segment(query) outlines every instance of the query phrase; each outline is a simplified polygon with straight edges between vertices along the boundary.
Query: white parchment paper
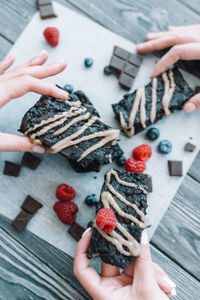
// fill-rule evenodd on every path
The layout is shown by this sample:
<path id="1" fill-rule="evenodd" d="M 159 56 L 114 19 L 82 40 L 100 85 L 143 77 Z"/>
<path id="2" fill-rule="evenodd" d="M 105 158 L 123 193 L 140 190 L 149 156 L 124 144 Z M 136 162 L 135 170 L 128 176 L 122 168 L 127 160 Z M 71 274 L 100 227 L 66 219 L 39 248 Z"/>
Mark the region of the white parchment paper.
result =
<path id="1" fill-rule="evenodd" d="M 37 12 L 17 41 L 11 51 L 16 57 L 15 65 L 20 64 L 34 56 L 44 48 L 49 51 L 49 63 L 63 58 L 67 60 L 68 66 L 64 72 L 49 80 L 62 86 L 67 83 L 71 83 L 77 89 L 82 89 L 89 97 L 101 115 L 115 128 L 119 128 L 119 124 L 115 121 L 113 112 L 110 104 L 117 102 L 121 99 L 124 92 L 119 86 L 117 80 L 114 76 L 107 76 L 103 75 L 103 67 L 109 63 L 114 44 L 135 52 L 135 45 L 129 41 L 111 32 L 94 22 L 54 2 L 58 18 L 47 20 L 41 20 Z M 12 219 L 18 214 L 21 204 L 28 193 L 43 203 L 44 207 L 38 211 L 28 226 L 29 230 L 70 255 L 74 256 L 76 243 L 67 231 L 68 227 L 60 222 L 51 207 L 56 202 L 55 193 L 58 184 L 65 183 L 72 185 L 77 190 L 77 195 L 74 201 L 79 205 L 79 212 L 77 216 L 77 222 L 84 226 L 94 217 L 95 209 L 84 205 L 84 199 L 88 194 L 95 193 L 98 197 L 102 186 L 104 173 L 108 170 L 110 166 L 104 166 L 100 173 L 77 174 L 70 166 L 66 159 L 59 154 L 55 155 L 46 154 L 42 155 L 43 161 L 35 172 L 27 168 L 22 168 L 20 176 L 16 178 L 3 175 L 4 162 L 6 159 L 15 162 L 20 162 L 22 153 L 0 153 L 0 213 Z M 151 238 L 183 178 L 168 176 L 167 159 L 177 159 L 183 160 L 184 176 L 190 166 L 197 152 L 189 153 L 183 151 L 184 146 L 191 136 L 193 144 L 200 146 L 200 112 L 186 115 L 183 111 L 172 114 L 169 118 L 161 120 L 157 125 L 161 133 L 160 139 L 169 139 L 173 145 L 173 152 L 166 157 L 157 153 L 156 148 L 158 141 L 149 142 L 153 150 L 153 155 L 147 164 L 147 172 L 153 176 L 153 193 L 148 196 L 149 205 L 148 216 L 152 226 L 148 231 Z M 12 101 L 0 111 L 0 130 L 9 133 L 16 133 L 24 114 L 39 98 L 37 94 L 29 93 L 23 97 Z M 149 55 L 144 60 L 133 88 L 148 82 L 150 74 L 155 64 L 155 58 Z M 121 134 L 121 145 L 127 157 L 131 157 L 131 152 L 133 148 L 145 142 L 144 132 L 130 139 Z M 60 32 L 60 44 L 54 49 L 46 43 L 43 37 L 43 30 L 48 26 L 56 26 Z M 94 58 L 94 64 L 92 68 L 86 69 L 83 63 L 84 58 L 89 56 Z M 184 76 L 193 87 L 198 84 L 198 79 L 184 72 Z"/>

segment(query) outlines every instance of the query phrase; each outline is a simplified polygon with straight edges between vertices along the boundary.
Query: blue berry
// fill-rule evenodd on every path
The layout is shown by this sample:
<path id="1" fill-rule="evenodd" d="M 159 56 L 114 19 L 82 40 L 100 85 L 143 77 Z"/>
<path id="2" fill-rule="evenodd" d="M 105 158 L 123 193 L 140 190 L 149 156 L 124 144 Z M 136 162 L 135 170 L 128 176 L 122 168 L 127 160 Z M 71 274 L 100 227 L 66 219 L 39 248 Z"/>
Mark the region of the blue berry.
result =
<path id="1" fill-rule="evenodd" d="M 92 219 L 87 225 L 87 228 L 92 227 L 93 223 Z"/>
<path id="2" fill-rule="evenodd" d="M 71 94 L 73 92 L 74 88 L 71 84 L 66 84 L 64 87 L 64 88 L 67 92 Z"/>
<path id="3" fill-rule="evenodd" d="M 109 66 L 105 66 L 104 69 L 104 74 L 106 75 L 110 75 L 114 73 L 114 72 L 112 69 L 111 70 Z"/>
<path id="4" fill-rule="evenodd" d="M 160 131 L 156 128 L 153 127 L 151 128 L 147 131 L 146 136 L 151 140 L 156 140 L 160 135 Z"/>
<path id="5" fill-rule="evenodd" d="M 95 195 L 96 194 L 90 194 L 92 195 L 88 195 L 85 199 L 85 203 L 89 206 L 91 206 L 95 205 L 98 201 Z"/>
<path id="6" fill-rule="evenodd" d="M 117 164 L 122 167 L 124 167 L 126 162 L 126 157 L 123 155 L 122 155 L 118 157 L 117 160 Z"/>
<path id="7" fill-rule="evenodd" d="M 158 152 L 163 153 L 161 154 L 166 154 L 170 153 L 172 149 L 172 145 L 170 141 L 166 140 L 163 140 L 159 142 L 158 147 Z"/>
<path id="8" fill-rule="evenodd" d="M 87 68 L 91 67 L 93 64 L 93 59 L 91 57 L 87 57 L 86 59 L 85 57 L 84 63 Z"/>

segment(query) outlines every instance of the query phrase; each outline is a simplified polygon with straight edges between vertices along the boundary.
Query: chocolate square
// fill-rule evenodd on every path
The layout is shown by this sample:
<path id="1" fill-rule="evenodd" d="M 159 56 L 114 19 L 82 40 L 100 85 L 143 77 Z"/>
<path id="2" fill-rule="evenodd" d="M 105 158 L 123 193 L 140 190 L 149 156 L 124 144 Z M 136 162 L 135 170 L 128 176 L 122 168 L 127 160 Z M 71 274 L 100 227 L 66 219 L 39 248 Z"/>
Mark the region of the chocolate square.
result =
<path id="1" fill-rule="evenodd" d="M 152 177 L 150 176 L 148 176 L 148 185 L 147 183 L 148 187 L 147 185 L 147 191 L 148 193 L 152 193 L 153 191 L 152 181 Z"/>
<path id="2" fill-rule="evenodd" d="M 41 159 L 29 152 L 25 152 L 22 158 L 21 165 L 25 166 L 33 170 L 35 170 L 41 162 Z"/>
<path id="3" fill-rule="evenodd" d="M 195 89 L 195 94 L 200 93 L 200 86 L 196 86 Z"/>
<path id="4" fill-rule="evenodd" d="M 43 5 L 41 6 L 40 7 L 40 15 L 42 19 L 53 18 L 53 17 L 57 17 L 57 15 L 56 15 L 52 6 L 53 5 Z"/>
<path id="5" fill-rule="evenodd" d="M 121 59 L 115 56 L 112 56 L 110 63 L 109 68 L 115 71 L 116 72 L 121 72 L 124 67 L 125 63 L 124 60 Z"/>
<path id="6" fill-rule="evenodd" d="M 142 59 L 139 55 L 130 54 L 128 58 L 128 61 L 132 64 L 138 67 L 141 65 Z"/>
<path id="7" fill-rule="evenodd" d="M 185 146 L 184 149 L 184 150 L 188 152 L 193 152 L 195 149 L 196 147 L 197 146 L 188 142 Z"/>
<path id="8" fill-rule="evenodd" d="M 182 161 L 168 161 L 168 165 L 169 171 L 170 176 L 182 176 Z"/>
<path id="9" fill-rule="evenodd" d="M 5 176 L 6 175 L 17 177 L 19 176 L 21 168 L 21 165 L 8 161 L 5 161 L 4 172 Z"/>
<path id="10" fill-rule="evenodd" d="M 49 5 L 50 4 L 51 6 L 52 2 L 51 0 L 38 0 L 37 2 L 38 6 Z"/>
<path id="11" fill-rule="evenodd" d="M 32 214 L 30 214 L 22 210 L 12 222 L 11 224 L 16 230 L 20 232 L 24 232 L 29 221 L 32 217 Z"/>
<path id="12" fill-rule="evenodd" d="M 130 53 L 124 49 L 120 47 L 116 46 L 114 46 L 113 53 L 115 55 L 123 59 L 123 60 L 127 60 L 128 58 Z"/>
<path id="13" fill-rule="evenodd" d="M 21 206 L 22 209 L 29 213 L 33 215 L 34 214 L 42 207 L 43 207 L 43 205 L 29 195 L 28 195 Z"/>
<path id="14" fill-rule="evenodd" d="M 69 233 L 75 240 L 79 241 L 81 239 L 82 235 L 85 230 L 84 228 L 77 223 L 73 223 L 69 229 L 68 231 Z"/>
<path id="15" fill-rule="evenodd" d="M 124 73 L 121 73 L 120 77 L 119 78 L 119 84 L 125 88 L 129 89 L 131 88 L 133 84 L 134 78 Z"/>

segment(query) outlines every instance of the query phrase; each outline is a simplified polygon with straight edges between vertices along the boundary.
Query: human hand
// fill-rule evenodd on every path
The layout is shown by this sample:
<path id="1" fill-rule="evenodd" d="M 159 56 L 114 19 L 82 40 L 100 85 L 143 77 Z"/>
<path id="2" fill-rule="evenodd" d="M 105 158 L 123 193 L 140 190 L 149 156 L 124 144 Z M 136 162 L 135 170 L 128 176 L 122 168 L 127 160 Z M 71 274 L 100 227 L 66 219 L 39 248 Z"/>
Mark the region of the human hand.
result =
<path id="1" fill-rule="evenodd" d="M 166 273 L 156 264 L 152 263 L 150 251 L 147 234 L 143 231 L 141 243 L 142 245 L 141 255 L 121 273 L 118 267 L 117 267 L 102 263 L 102 277 L 93 268 L 89 266 L 89 261 L 86 254 L 88 249 L 92 233 L 91 227 L 83 235 L 77 246 L 77 248 L 74 263 L 74 273 L 84 287 L 92 297 L 95 300 L 150 300 L 161 300 L 170 299 L 165 295 L 176 295 L 175 284 L 171 281 Z"/>
<path id="2" fill-rule="evenodd" d="M 13 64 L 15 57 L 10 54 L 3 59 L 0 63 L 0 109 L 12 99 L 17 98 L 25 94 L 30 91 L 45 95 L 49 95 L 64 100 L 68 98 L 68 94 L 54 85 L 40 79 L 55 75 L 63 71 L 66 67 L 66 63 L 64 60 L 51 64 L 43 66 L 46 61 L 48 57 L 47 51 L 43 50 L 35 57 L 31 59 L 27 62 L 21 65 L 10 71 L 4 72 Z M 46 150 L 42 147 L 37 145 L 32 144 L 29 138 L 21 136 L 3 133 L 0 133 L 0 151 L 30 151 L 43 153 Z"/>
<path id="3" fill-rule="evenodd" d="M 146 52 L 161 50 L 170 47 L 172 48 L 160 59 L 156 65 L 151 77 L 156 77 L 165 71 L 169 67 L 181 59 L 184 60 L 195 60 L 200 59 L 200 25 L 191 25 L 189 26 L 169 27 L 167 32 L 163 32 L 151 33 L 147 34 L 147 41 L 143 43 L 138 44 L 136 47 L 139 53 L 148 53 Z M 192 112 L 200 108 L 200 92 L 192 97 L 185 103 L 184 108 L 185 112 Z"/>

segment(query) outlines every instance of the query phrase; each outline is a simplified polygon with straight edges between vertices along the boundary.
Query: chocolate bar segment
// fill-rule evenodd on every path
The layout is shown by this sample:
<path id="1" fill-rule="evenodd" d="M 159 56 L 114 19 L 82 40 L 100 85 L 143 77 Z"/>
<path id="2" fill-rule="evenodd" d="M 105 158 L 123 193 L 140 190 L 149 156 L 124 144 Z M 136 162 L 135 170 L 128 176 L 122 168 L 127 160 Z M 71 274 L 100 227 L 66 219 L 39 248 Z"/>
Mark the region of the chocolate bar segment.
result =
<path id="1" fill-rule="evenodd" d="M 44 19 L 50 18 L 57 17 L 57 16 L 54 11 L 52 1 L 48 0 L 38 0 L 37 4 L 39 9 L 41 18 Z"/>
<path id="2" fill-rule="evenodd" d="M 175 67 L 172 69 L 167 71 L 160 76 L 154 79 L 146 86 L 140 87 L 134 92 L 129 94 L 125 94 L 122 100 L 117 103 L 112 105 L 113 110 L 115 114 L 116 118 L 119 122 L 125 134 L 130 137 L 139 132 L 143 130 L 147 127 L 155 123 L 159 120 L 166 116 L 170 115 L 173 111 L 182 109 L 184 104 L 193 94 L 193 92 L 187 83 L 183 78 L 177 67 Z"/>
<path id="3" fill-rule="evenodd" d="M 41 162 L 41 159 L 38 157 L 29 152 L 25 152 L 22 158 L 21 165 L 25 166 L 33 170 L 34 170 L 38 167 Z"/>
<path id="4" fill-rule="evenodd" d="M 114 129 L 101 119 L 98 113 L 86 95 L 81 91 L 77 91 L 76 93 L 70 94 L 68 100 L 64 101 L 48 96 L 42 96 L 38 102 L 25 114 L 21 124 L 20 131 L 31 138 L 36 143 L 44 145 L 51 153 L 59 153 L 65 156 L 69 161 L 74 169 L 78 172 L 99 171 L 101 167 L 101 165 L 106 164 L 118 158 L 123 152 L 119 146 L 116 138 L 119 136 L 119 130 Z"/>
<path id="5" fill-rule="evenodd" d="M 21 165 L 8 161 L 5 161 L 4 170 L 4 174 L 7 175 L 17 177 L 19 176 L 21 169 Z"/>
<path id="6" fill-rule="evenodd" d="M 188 142 L 184 147 L 184 150 L 188 152 L 193 152 L 195 150 L 196 146 L 193 144 Z"/>
<path id="7" fill-rule="evenodd" d="M 182 173 L 182 161 L 177 161 L 173 160 L 175 161 L 168 161 L 168 165 L 169 171 L 170 176 L 180 176 L 184 175 Z"/>
<path id="8" fill-rule="evenodd" d="M 28 223 L 32 217 L 32 214 L 29 213 L 23 210 L 22 210 L 12 222 L 11 224 L 16 230 L 20 232 L 24 232 Z"/>
<path id="9" fill-rule="evenodd" d="M 87 254 L 88 258 L 93 258 L 100 257 L 103 262 L 125 269 L 140 253 L 141 248 L 140 243 L 142 230 L 150 226 L 146 217 L 147 201 L 147 192 L 148 176 L 145 174 L 127 172 L 124 170 L 112 169 L 105 174 L 105 180 L 101 192 L 100 200 L 97 204 L 97 209 L 96 213 L 105 206 L 112 209 L 116 217 L 117 221 L 115 229 L 108 234 L 99 228 L 96 223 L 96 218 L 93 222 L 93 230 L 90 245 Z"/>
<path id="10" fill-rule="evenodd" d="M 138 70 L 142 62 L 142 58 L 137 53 L 136 55 L 129 52 L 118 46 L 115 46 L 113 50 L 113 54 L 110 61 L 109 68 L 115 71 L 116 75 L 119 76 L 119 84 L 123 87 L 127 89 L 129 89 L 132 87 L 134 80 L 137 75 Z"/>
<path id="11" fill-rule="evenodd" d="M 76 240 L 79 241 L 81 239 L 83 232 L 84 234 L 85 229 L 77 223 L 73 223 L 70 227 L 68 231 L 71 236 Z"/>
<path id="12" fill-rule="evenodd" d="M 152 193 L 153 191 L 152 181 L 152 177 L 150 176 L 148 176 L 148 184 L 147 191 L 148 193 Z"/>
<path id="13" fill-rule="evenodd" d="M 25 200 L 21 206 L 22 209 L 31 214 L 35 214 L 43 205 L 36 200 L 32 197 L 29 195 L 28 195 Z"/>

